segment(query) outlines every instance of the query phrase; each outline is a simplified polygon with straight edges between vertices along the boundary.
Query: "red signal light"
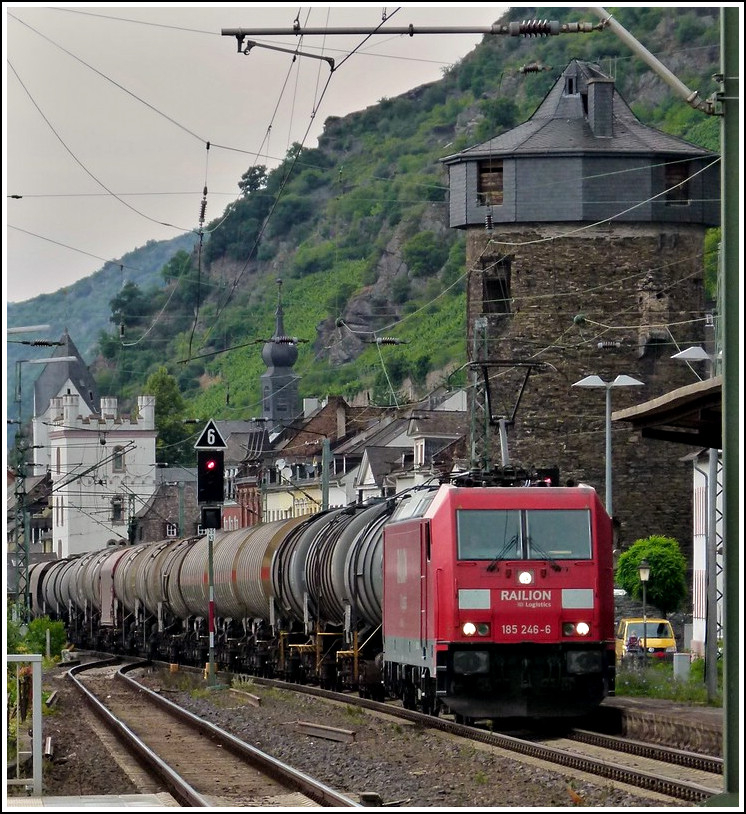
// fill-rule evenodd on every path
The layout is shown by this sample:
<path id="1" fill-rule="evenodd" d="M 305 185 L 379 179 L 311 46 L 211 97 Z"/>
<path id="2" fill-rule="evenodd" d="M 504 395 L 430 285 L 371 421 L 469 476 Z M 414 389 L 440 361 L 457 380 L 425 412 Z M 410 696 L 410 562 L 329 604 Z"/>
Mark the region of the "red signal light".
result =
<path id="1" fill-rule="evenodd" d="M 197 494 L 199 503 L 222 503 L 224 498 L 224 457 L 222 451 L 208 451 L 198 450 Z"/>

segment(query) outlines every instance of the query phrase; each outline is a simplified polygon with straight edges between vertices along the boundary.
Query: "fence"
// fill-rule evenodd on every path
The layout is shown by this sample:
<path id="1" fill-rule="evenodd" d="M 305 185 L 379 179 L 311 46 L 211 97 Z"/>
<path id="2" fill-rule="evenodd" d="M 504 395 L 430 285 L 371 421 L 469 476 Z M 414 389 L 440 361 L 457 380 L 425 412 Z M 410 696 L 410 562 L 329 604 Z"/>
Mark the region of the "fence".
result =
<path id="1" fill-rule="evenodd" d="M 21 785 L 31 787 L 35 796 L 40 797 L 42 793 L 42 657 L 38 654 L 8 654 L 7 659 L 8 663 L 16 663 L 17 702 L 18 716 L 16 764 L 16 777 L 7 780 L 7 785 Z M 22 697 L 27 691 L 22 685 L 20 665 L 31 664 L 32 670 L 30 693 L 32 716 L 31 743 L 31 752 L 21 748 L 29 742 L 20 715 Z M 28 756 L 32 756 L 33 778 L 21 777 L 21 770 Z"/>

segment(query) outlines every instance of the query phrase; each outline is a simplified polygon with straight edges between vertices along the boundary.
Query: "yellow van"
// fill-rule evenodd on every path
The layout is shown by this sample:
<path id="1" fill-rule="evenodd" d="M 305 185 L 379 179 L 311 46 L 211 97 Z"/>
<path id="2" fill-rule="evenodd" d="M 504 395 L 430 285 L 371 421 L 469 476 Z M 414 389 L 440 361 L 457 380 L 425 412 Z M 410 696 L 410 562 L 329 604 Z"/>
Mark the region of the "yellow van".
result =
<path id="1" fill-rule="evenodd" d="M 673 660 L 673 654 L 677 652 L 676 642 L 672 627 L 669 621 L 665 619 L 648 617 L 644 622 L 642 617 L 625 617 L 620 620 L 617 626 L 615 647 L 617 662 L 621 662 L 625 657 L 637 655 L 642 656 L 644 651 L 649 658 Z"/>

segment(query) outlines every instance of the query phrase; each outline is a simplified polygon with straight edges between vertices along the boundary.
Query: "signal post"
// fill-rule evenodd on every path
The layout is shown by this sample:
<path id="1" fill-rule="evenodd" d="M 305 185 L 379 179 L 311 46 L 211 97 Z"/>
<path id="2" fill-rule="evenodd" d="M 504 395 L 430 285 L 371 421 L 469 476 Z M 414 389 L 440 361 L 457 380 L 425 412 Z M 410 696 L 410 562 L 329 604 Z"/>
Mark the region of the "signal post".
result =
<path id="1" fill-rule="evenodd" d="M 221 528 L 222 505 L 224 500 L 224 450 L 226 445 L 213 420 L 209 420 L 195 445 L 198 459 L 197 486 L 198 503 L 201 509 L 201 527 L 207 529 L 208 545 L 208 615 L 209 649 L 208 685 L 213 688 L 216 684 L 214 651 L 215 633 L 214 585 L 213 564 L 213 550 L 216 528 Z"/>

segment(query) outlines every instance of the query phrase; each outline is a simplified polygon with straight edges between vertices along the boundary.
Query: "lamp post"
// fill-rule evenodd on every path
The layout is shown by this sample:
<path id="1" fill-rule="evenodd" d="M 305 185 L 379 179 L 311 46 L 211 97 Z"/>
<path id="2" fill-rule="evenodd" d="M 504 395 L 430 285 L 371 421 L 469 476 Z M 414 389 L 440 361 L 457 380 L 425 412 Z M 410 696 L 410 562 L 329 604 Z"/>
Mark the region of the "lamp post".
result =
<path id="1" fill-rule="evenodd" d="M 607 514 L 613 517 L 612 494 L 612 465 L 611 442 L 611 390 L 616 387 L 635 386 L 643 386 L 644 383 L 630 376 L 624 375 L 618 375 L 612 382 L 606 382 L 597 375 L 590 375 L 577 382 L 573 383 L 572 387 L 603 387 L 606 391 L 605 432 L 605 501 Z"/>
<path id="2" fill-rule="evenodd" d="M 30 608 L 29 585 L 28 579 L 30 535 L 29 520 L 26 505 L 26 470 L 25 453 L 29 447 L 18 442 L 17 446 L 19 455 L 17 471 L 18 481 L 15 493 L 16 499 L 15 537 L 16 541 L 16 599 L 22 621 L 27 621 Z M 16 360 L 16 388 L 15 395 L 17 414 L 18 433 L 22 434 L 22 382 L 21 373 L 23 364 L 44 364 L 66 362 L 74 362 L 78 360 L 76 356 L 60 356 L 41 358 Z"/>
<path id="3" fill-rule="evenodd" d="M 708 452 L 707 491 L 707 508 L 705 570 L 706 598 L 705 611 L 705 683 L 709 701 L 717 696 L 717 599 L 717 497 L 719 489 L 718 482 L 718 449 L 710 448 Z M 675 354 L 671 358 L 678 361 L 690 362 L 709 361 L 709 374 L 711 378 L 715 376 L 720 356 L 710 354 L 701 346 L 693 346 Z"/>
<path id="4" fill-rule="evenodd" d="M 650 568 L 646 558 L 640 561 L 638 568 L 640 580 L 642 584 L 643 610 L 643 661 L 646 662 L 647 656 L 647 632 L 646 628 L 647 622 L 646 595 L 646 588 L 650 573 Z"/>

